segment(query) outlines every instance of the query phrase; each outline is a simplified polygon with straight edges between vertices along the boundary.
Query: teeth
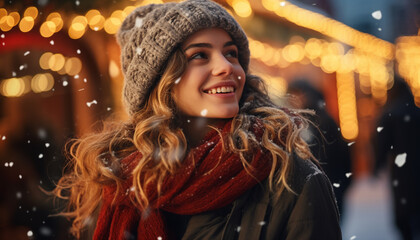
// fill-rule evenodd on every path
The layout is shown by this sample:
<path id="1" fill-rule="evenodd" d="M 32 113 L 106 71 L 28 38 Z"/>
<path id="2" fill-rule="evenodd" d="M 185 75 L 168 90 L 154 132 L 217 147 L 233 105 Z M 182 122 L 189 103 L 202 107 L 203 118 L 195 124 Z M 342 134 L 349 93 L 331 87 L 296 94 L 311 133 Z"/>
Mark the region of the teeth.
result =
<path id="1" fill-rule="evenodd" d="M 207 91 L 207 93 L 211 94 L 222 93 L 229 93 L 234 92 L 234 87 L 228 86 L 224 86 L 222 87 L 214 88 Z"/>

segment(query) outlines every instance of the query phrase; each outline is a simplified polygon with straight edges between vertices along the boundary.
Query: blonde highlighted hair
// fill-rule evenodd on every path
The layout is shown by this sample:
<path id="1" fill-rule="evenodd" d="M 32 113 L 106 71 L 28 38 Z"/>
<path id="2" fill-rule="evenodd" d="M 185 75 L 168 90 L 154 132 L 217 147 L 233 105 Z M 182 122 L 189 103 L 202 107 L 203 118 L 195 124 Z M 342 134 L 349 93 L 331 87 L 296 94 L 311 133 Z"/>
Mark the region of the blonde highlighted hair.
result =
<path id="1" fill-rule="evenodd" d="M 135 198 L 134 202 L 144 210 L 150 203 L 145 192 L 146 187 L 149 183 L 157 182 L 158 193 L 164 178 L 176 171 L 188 151 L 186 138 L 178 122 L 176 108 L 172 95 L 172 90 L 176 81 L 183 73 L 187 63 L 183 53 L 179 48 L 170 57 L 159 82 L 153 88 L 143 108 L 137 112 L 126 122 L 120 123 L 111 121 L 105 122 L 102 131 L 70 141 L 68 152 L 69 163 L 67 167 L 68 171 L 58 182 L 53 194 L 68 201 L 67 207 L 60 215 L 73 219 L 71 233 L 79 239 L 81 231 L 86 228 L 86 222 L 100 206 L 103 186 L 109 184 L 116 184 L 118 193 L 121 189 L 121 185 L 124 180 L 121 171 L 119 163 L 120 159 L 135 151 L 139 151 L 142 157 L 132 173 Z M 291 153 L 295 153 L 302 158 L 314 160 L 307 145 L 299 136 L 301 130 L 306 127 L 307 122 L 302 115 L 308 112 L 296 110 L 292 113 L 273 104 L 267 95 L 263 81 L 259 77 L 247 74 L 244 90 L 240 103 L 240 111 L 232 120 L 231 131 L 225 139 L 225 146 L 239 156 L 245 168 L 249 168 L 249 157 L 255 148 L 265 148 L 270 152 L 273 159 L 269 177 L 270 189 L 277 197 L 286 189 L 293 192 L 287 181 L 288 176 L 292 168 Z M 258 141 L 250 130 L 253 118 L 259 118 L 264 131 L 261 141 Z"/>

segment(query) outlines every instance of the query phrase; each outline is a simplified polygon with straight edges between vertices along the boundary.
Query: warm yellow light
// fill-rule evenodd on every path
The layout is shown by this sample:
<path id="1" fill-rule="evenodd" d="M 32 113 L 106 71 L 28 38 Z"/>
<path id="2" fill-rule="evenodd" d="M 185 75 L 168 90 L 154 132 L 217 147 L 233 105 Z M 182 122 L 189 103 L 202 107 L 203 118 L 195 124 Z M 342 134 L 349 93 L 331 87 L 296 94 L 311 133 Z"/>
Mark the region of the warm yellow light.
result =
<path id="1" fill-rule="evenodd" d="M 270 46 L 266 45 L 264 47 L 265 51 L 263 52 L 266 53 L 262 56 L 261 57 L 261 61 L 262 61 L 267 64 L 273 56 L 274 55 L 274 51 Z"/>
<path id="2" fill-rule="evenodd" d="M 63 68 L 65 63 L 65 59 L 63 55 L 58 53 L 59 54 L 56 54 L 52 55 L 49 59 L 48 65 L 50 69 L 54 71 L 58 71 Z"/>
<path id="3" fill-rule="evenodd" d="M 120 10 L 118 10 L 114 11 L 111 15 L 111 18 L 117 18 L 121 20 L 121 22 L 123 22 L 127 15 L 124 11 Z"/>
<path id="4" fill-rule="evenodd" d="M 265 8 L 270 11 L 276 11 L 277 9 L 281 7 L 280 2 L 277 0 L 262 0 L 262 3 L 264 7 Z"/>
<path id="5" fill-rule="evenodd" d="M 86 27 L 88 23 L 87 18 L 83 16 L 78 16 L 74 18 L 68 32 L 69 36 L 73 39 L 77 39 L 81 38 L 84 34 L 86 30 Z"/>
<path id="6" fill-rule="evenodd" d="M 320 56 L 322 52 L 322 44 L 320 40 L 313 38 L 310 39 L 309 38 L 305 45 L 305 53 L 308 58 L 312 59 L 316 58 Z"/>
<path id="7" fill-rule="evenodd" d="M 357 123 L 353 122 L 346 122 L 342 125 L 341 126 L 341 131 L 342 135 L 345 139 L 352 140 L 356 139 L 358 135 L 358 131 L 359 131 Z"/>
<path id="8" fill-rule="evenodd" d="M 371 85 L 370 80 L 371 82 L 369 75 L 359 74 L 359 76 L 360 88 L 363 93 L 368 95 L 371 94 Z"/>
<path id="9" fill-rule="evenodd" d="M 19 23 L 20 19 L 20 16 L 18 12 L 12 12 L 8 15 L 11 16 L 14 20 L 13 26 L 15 26 Z"/>
<path id="10" fill-rule="evenodd" d="M 4 16 L 0 18 L 0 29 L 5 32 L 10 30 L 12 27 L 7 24 L 7 20 L 8 16 Z"/>
<path id="11" fill-rule="evenodd" d="M 250 41 L 250 46 L 251 56 L 255 58 L 261 58 L 263 56 L 264 52 L 264 46 L 261 42 L 254 40 L 252 41 Z"/>
<path id="12" fill-rule="evenodd" d="M 232 6 L 236 14 L 241 17 L 245 18 L 251 16 L 252 12 L 251 6 L 250 5 L 248 1 L 244 0 L 235 0 L 232 2 Z"/>
<path id="13" fill-rule="evenodd" d="M 346 72 L 351 72 L 355 70 L 355 62 L 354 55 L 352 51 L 349 51 L 349 52 L 342 56 L 341 57 L 339 56 L 341 63 L 340 62 L 338 69 L 335 71 Z"/>
<path id="14" fill-rule="evenodd" d="M 99 11 L 95 9 L 92 9 L 88 11 L 85 15 L 85 16 L 86 17 L 88 24 L 90 20 L 95 16 L 100 15 L 100 12 Z"/>
<path id="15" fill-rule="evenodd" d="M 39 60 L 39 64 L 41 68 L 45 70 L 49 69 L 49 61 L 53 54 L 50 52 L 44 52 L 46 53 L 42 54 Z"/>
<path id="16" fill-rule="evenodd" d="M 119 18 L 118 18 L 113 17 L 109 18 L 105 21 L 104 26 L 105 31 L 109 34 L 115 34 L 118 30 L 122 22 Z"/>
<path id="17" fill-rule="evenodd" d="M 119 68 L 115 62 L 116 61 L 111 60 L 109 64 L 109 73 L 112 78 L 118 77 L 120 73 Z"/>
<path id="18" fill-rule="evenodd" d="M 30 7 L 29 7 L 26 9 L 24 13 L 24 17 L 32 17 L 33 19 L 37 19 L 36 18 L 38 15 L 38 9 L 36 7 L 32 6 Z"/>
<path id="19" fill-rule="evenodd" d="M 349 140 L 353 140 L 357 137 L 358 133 L 358 126 L 357 113 L 355 92 L 354 77 L 354 72 L 347 73 L 343 73 L 337 72 L 336 76 L 337 82 L 337 93 L 339 113 L 340 124 L 341 132 L 343 137 Z"/>
<path id="20" fill-rule="evenodd" d="M 23 79 L 21 78 L 12 78 L 4 80 L 3 80 L 0 86 L 2 95 L 6 96 L 7 97 L 18 97 L 22 95 L 25 91 L 25 83 Z"/>
<path id="21" fill-rule="evenodd" d="M 124 11 L 126 15 L 128 15 L 137 7 L 133 6 L 128 6 L 122 11 Z"/>
<path id="22" fill-rule="evenodd" d="M 3 18 L 3 17 L 8 15 L 8 13 L 6 9 L 2 8 L 0 8 L 0 19 Z"/>
<path id="23" fill-rule="evenodd" d="M 264 78 L 265 82 L 266 82 L 268 87 L 268 91 L 270 95 L 278 96 L 282 96 L 286 93 L 287 89 L 287 81 L 282 77 L 273 77 L 265 75 Z"/>
<path id="24" fill-rule="evenodd" d="M 304 56 L 304 51 L 303 47 L 299 44 L 289 44 L 291 45 L 287 45 L 283 50 L 283 56 L 286 61 L 291 62 L 297 62 L 302 60 Z"/>
<path id="25" fill-rule="evenodd" d="M 80 60 L 81 59 L 75 58 L 77 57 L 73 57 L 68 59 L 67 60 L 65 64 L 65 70 L 68 75 L 73 76 L 79 74 L 82 68 L 82 64 Z"/>
<path id="26" fill-rule="evenodd" d="M 34 19 L 30 16 L 27 16 L 23 17 L 19 24 L 19 29 L 23 32 L 28 32 L 33 28 L 34 24 Z"/>
<path id="27" fill-rule="evenodd" d="M 36 74 L 32 79 L 31 83 L 31 87 L 33 92 L 38 93 L 48 91 L 52 89 L 54 85 L 54 80 L 53 76 L 49 73 L 45 73 L 43 74 Z"/>
<path id="28" fill-rule="evenodd" d="M 10 31 L 8 30 L 12 29 L 15 24 L 15 20 L 12 16 L 8 15 L 7 16 L 3 16 L 0 20 L 0 29 L 5 32 Z"/>
<path id="29" fill-rule="evenodd" d="M 262 3 L 265 8 L 281 17 L 286 19 L 291 22 L 303 27 L 317 31 L 346 44 L 386 59 L 388 60 L 392 60 L 394 51 L 394 47 L 392 43 L 387 42 L 374 37 L 368 34 L 360 32 L 347 26 L 342 23 L 324 16 L 321 14 L 310 11 L 292 4 L 293 3 L 288 2 L 279 7 L 280 1 L 267 0 L 263 0 Z"/>
<path id="30" fill-rule="evenodd" d="M 89 26 L 92 30 L 97 31 L 103 29 L 105 21 L 105 18 L 101 15 L 97 15 L 93 17 L 92 17 L 90 21 L 89 22 Z"/>
<path id="31" fill-rule="evenodd" d="M 55 32 L 56 30 L 56 26 L 54 22 L 50 21 L 47 21 L 43 23 L 40 28 L 40 33 L 43 37 L 47 38 L 52 36 Z"/>
<path id="32" fill-rule="evenodd" d="M 161 4 L 164 2 L 161 0 L 143 0 L 145 1 L 141 1 L 140 6 L 143 6 L 151 4 Z"/>
<path id="33" fill-rule="evenodd" d="M 63 21 L 60 14 L 57 12 L 52 12 L 54 13 L 50 13 L 47 18 L 47 21 L 50 21 L 54 23 L 56 27 L 55 32 L 59 32 L 62 29 L 63 25 Z"/>
<path id="34" fill-rule="evenodd" d="M 86 17 L 84 16 L 77 16 L 72 20 L 72 24 L 79 23 L 84 26 L 86 27 L 88 23 L 88 21 Z"/>

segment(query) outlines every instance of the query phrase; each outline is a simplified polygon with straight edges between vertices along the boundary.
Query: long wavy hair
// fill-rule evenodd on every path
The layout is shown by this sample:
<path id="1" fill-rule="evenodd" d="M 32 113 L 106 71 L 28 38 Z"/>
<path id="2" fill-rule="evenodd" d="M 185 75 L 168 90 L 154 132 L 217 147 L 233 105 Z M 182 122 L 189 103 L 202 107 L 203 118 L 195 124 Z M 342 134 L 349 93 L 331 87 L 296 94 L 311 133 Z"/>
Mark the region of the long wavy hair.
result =
<path id="1" fill-rule="evenodd" d="M 178 48 L 170 57 L 158 83 L 153 88 L 143 108 L 130 117 L 127 122 L 105 121 L 101 131 L 70 141 L 67 150 L 69 162 L 67 166 L 68 171 L 59 181 L 53 193 L 56 197 L 67 199 L 66 209 L 59 214 L 73 219 L 71 233 L 78 238 L 101 203 L 101 197 L 104 185 L 111 184 L 116 184 L 117 192 L 121 191 L 124 178 L 121 174 L 120 159 L 135 151 L 139 151 L 141 155 L 138 165 L 133 170 L 133 183 L 135 198 L 132 200 L 144 210 L 150 204 L 145 192 L 146 186 L 153 182 L 157 183 L 158 193 L 165 177 L 174 173 L 188 152 L 187 140 L 177 120 L 177 109 L 173 100 L 172 91 L 176 81 L 183 73 L 186 67 L 187 61 L 182 51 Z M 249 156 L 255 148 L 265 148 L 270 152 L 273 160 L 269 177 L 270 189 L 277 198 L 286 189 L 293 192 L 287 180 L 293 166 L 291 153 L 295 153 L 304 159 L 314 159 L 307 145 L 299 135 L 301 130 L 306 127 L 307 122 L 303 116 L 307 112 L 300 110 L 289 110 L 277 107 L 270 99 L 266 91 L 264 83 L 260 77 L 247 74 L 243 94 L 239 103 L 240 111 L 233 119 L 231 123 L 231 131 L 224 139 L 224 145 L 239 156 L 245 168 L 249 169 Z M 258 118 L 263 125 L 264 132 L 261 141 L 257 141 L 250 130 L 253 118 Z"/>

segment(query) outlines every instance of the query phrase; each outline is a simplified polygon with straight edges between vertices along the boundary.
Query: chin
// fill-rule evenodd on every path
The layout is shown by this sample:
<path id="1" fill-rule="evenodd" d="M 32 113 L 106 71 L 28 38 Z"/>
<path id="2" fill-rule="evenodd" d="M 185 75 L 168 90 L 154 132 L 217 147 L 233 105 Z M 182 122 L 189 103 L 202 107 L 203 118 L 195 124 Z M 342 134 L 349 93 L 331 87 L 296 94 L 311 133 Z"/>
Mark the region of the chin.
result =
<path id="1" fill-rule="evenodd" d="M 210 114 L 207 116 L 205 117 L 211 118 L 228 119 L 235 117 L 238 114 L 239 110 L 239 109 L 235 108 L 237 109 L 232 109 L 226 110 L 218 109 L 213 112 L 215 114 Z"/>

